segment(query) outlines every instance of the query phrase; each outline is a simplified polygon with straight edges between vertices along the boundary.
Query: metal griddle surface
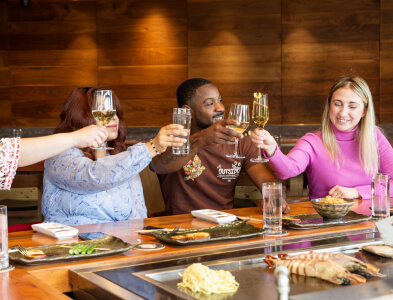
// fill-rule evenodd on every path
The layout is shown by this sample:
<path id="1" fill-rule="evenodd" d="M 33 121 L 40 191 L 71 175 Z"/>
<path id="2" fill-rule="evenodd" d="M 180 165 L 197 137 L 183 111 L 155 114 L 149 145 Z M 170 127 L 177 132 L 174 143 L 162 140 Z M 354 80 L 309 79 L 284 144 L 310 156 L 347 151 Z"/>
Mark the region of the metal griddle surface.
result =
<path id="1" fill-rule="evenodd" d="M 241 285 L 235 294 L 224 294 L 206 295 L 192 292 L 184 288 L 178 288 L 177 285 L 181 280 L 179 273 L 183 273 L 186 267 L 195 262 L 202 262 L 197 259 L 192 260 L 186 259 L 170 263 L 166 262 L 145 266 L 121 268 L 97 272 L 95 273 L 147 299 L 157 299 L 157 295 L 163 295 L 171 299 L 226 299 L 278 299 L 277 289 L 274 280 L 273 269 L 269 268 L 263 260 L 266 254 L 256 254 L 248 256 L 218 259 L 202 263 L 214 269 L 222 269 L 230 271 Z M 365 244 L 370 244 L 370 241 L 362 243 L 342 245 L 328 248 L 313 247 L 314 251 L 338 252 L 353 256 L 361 260 L 372 264 L 380 268 L 382 273 L 387 275 L 386 279 L 369 278 L 365 284 L 353 286 L 339 286 L 320 279 L 290 274 L 290 299 L 306 299 L 306 294 L 318 292 L 318 300 L 335 298 L 336 299 L 365 299 L 392 292 L 393 274 L 393 259 L 378 257 L 360 250 L 358 247 Z M 306 250 L 287 250 L 278 251 L 292 254 L 308 252 Z M 345 295 L 349 290 L 352 297 L 342 298 L 338 295 Z"/>

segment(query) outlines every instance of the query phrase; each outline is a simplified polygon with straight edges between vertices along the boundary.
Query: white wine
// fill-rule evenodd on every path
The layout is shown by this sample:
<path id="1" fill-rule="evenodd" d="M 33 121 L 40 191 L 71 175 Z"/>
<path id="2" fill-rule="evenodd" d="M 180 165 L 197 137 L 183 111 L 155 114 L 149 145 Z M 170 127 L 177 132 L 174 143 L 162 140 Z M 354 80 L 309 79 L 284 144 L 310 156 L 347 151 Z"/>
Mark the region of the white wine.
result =
<path id="1" fill-rule="evenodd" d="M 100 125 L 106 127 L 111 119 L 116 115 L 116 110 L 93 110 L 92 112 L 93 116 L 97 121 Z"/>
<path id="2" fill-rule="evenodd" d="M 228 120 L 233 120 L 237 121 L 239 125 L 227 125 L 228 128 L 233 130 L 241 134 L 246 130 L 249 124 L 249 105 L 247 105 L 236 103 L 232 103 L 230 109 L 228 116 Z M 227 154 L 226 157 L 242 159 L 246 157 L 243 155 L 239 155 L 238 152 L 238 139 L 233 133 L 233 136 L 235 140 L 234 146 L 234 150 L 233 154 Z"/>
<path id="3" fill-rule="evenodd" d="M 268 122 L 269 118 L 269 109 L 267 105 L 263 105 L 255 101 L 253 103 L 253 115 L 252 117 L 255 124 L 256 124 L 259 129 L 263 129 L 266 123 Z"/>
<path id="4" fill-rule="evenodd" d="M 268 94 L 263 94 L 259 92 L 255 92 L 254 95 L 252 118 L 254 122 L 257 126 L 259 131 L 260 130 L 264 130 L 263 129 L 269 118 L 268 98 Z M 251 162 L 260 163 L 264 163 L 270 160 L 261 157 L 261 151 L 258 151 L 258 156 L 259 157 L 250 159 Z"/>
<path id="5" fill-rule="evenodd" d="M 259 129 L 263 129 L 265 125 L 268 121 L 268 118 L 267 118 L 260 116 L 257 116 L 253 117 L 253 120 L 255 124 L 256 124 Z"/>
<path id="6" fill-rule="evenodd" d="M 249 126 L 249 122 L 240 122 L 240 125 L 239 126 L 233 125 L 229 125 L 228 128 L 229 128 L 240 133 L 243 133 L 248 127 Z"/>

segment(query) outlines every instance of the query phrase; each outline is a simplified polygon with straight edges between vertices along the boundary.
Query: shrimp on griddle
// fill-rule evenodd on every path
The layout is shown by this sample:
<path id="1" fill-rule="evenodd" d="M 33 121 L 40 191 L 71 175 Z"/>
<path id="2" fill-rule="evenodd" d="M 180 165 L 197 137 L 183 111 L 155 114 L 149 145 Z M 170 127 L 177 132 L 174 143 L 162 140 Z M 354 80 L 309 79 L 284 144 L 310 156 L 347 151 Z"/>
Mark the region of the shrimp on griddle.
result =
<path id="1" fill-rule="evenodd" d="M 372 276 L 377 277 L 385 277 L 386 275 L 379 273 L 379 268 L 378 268 L 371 264 L 363 262 L 355 258 L 344 254 L 338 253 L 332 253 L 320 252 L 318 253 L 311 251 L 306 254 L 295 255 L 291 256 L 287 254 L 279 254 L 279 258 L 284 260 L 291 259 L 307 259 L 328 260 L 332 261 L 340 265 L 350 272 L 354 272 L 363 276 L 368 277 Z"/>
<path id="2" fill-rule="evenodd" d="M 282 265 L 286 266 L 290 273 L 318 278 L 323 279 L 335 284 L 342 285 L 357 284 L 366 282 L 365 278 L 359 275 L 351 273 L 337 263 L 328 260 L 306 259 L 282 259 L 267 255 L 265 261 L 268 265 L 276 267 Z"/>

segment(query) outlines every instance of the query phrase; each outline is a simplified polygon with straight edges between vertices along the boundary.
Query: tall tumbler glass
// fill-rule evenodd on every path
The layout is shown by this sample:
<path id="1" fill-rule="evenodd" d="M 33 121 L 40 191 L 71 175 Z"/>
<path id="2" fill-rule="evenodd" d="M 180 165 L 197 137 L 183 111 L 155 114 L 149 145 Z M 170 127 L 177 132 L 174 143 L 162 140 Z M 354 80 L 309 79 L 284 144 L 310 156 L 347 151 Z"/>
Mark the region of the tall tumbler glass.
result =
<path id="1" fill-rule="evenodd" d="M 172 154 L 177 155 L 187 155 L 189 154 L 190 146 L 190 140 L 191 116 L 191 112 L 189 108 L 173 108 L 173 123 L 183 125 L 183 129 L 187 130 L 188 134 L 186 137 L 182 136 L 177 136 L 175 137 L 186 138 L 188 141 L 181 146 L 176 147 L 172 147 Z"/>
<path id="2" fill-rule="evenodd" d="M 282 184 L 277 182 L 269 182 L 267 183 L 263 183 L 262 189 L 263 197 L 263 213 L 264 227 L 266 230 L 265 235 L 275 235 L 273 236 L 281 235 L 285 235 L 290 234 L 286 231 L 282 231 Z"/>
<path id="3" fill-rule="evenodd" d="M 13 137 L 15 138 L 19 137 L 20 139 L 22 136 L 22 129 L 13 129 Z"/>
<path id="4" fill-rule="evenodd" d="M 379 219 L 388 218 L 390 215 L 390 176 L 387 174 L 376 174 L 372 179 L 372 217 L 375 219 Z"/>
<path id="5" fill-rule="evenodd" d="M 3 205 L 0 205 L 0 272 L 5 271 L 7 271 L 13 269 L 14 267 L 9 265 L 8 244 L 8 236 L 7 207 Z"/>

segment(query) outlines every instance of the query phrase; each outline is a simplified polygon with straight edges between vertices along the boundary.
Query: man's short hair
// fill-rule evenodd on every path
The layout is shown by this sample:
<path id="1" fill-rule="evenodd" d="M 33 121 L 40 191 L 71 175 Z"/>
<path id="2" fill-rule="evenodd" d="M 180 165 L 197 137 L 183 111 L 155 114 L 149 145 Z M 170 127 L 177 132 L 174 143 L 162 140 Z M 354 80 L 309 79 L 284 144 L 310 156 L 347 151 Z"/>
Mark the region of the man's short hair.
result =
<path id="1" fill-rule="evenodd" d="M 201 78 L 192 78 L 185 81 L 178 87 L 177 92 L 177 103 L 180 108 L 184 105 L 189 105 L 189 104 L 192 99 L 194 95 L 196 90 L 200 87 L 207 84 L 211 84 L 212 83 L 208 80 Z"/>

